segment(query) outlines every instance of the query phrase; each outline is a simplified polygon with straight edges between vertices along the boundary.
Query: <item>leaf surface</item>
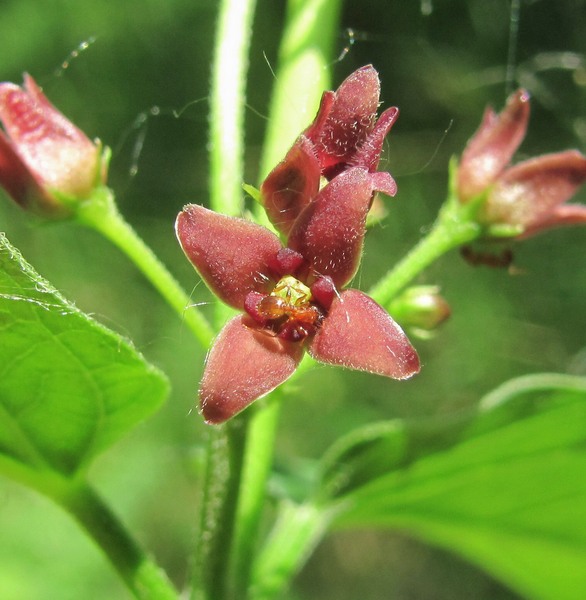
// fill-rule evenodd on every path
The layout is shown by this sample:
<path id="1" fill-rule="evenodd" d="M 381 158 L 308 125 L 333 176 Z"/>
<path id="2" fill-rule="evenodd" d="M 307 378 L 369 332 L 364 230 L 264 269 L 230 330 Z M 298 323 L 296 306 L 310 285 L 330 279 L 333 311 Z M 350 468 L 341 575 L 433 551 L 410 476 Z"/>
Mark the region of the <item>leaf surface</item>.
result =
<path id="1" fill-rule="evenodd" d="M 86 467 L 94 457 L 121 437 L 160 406 L 167 396 L 168 384 L 164 375 L 148 363 L 127 340 L 109 330 L 77 309 L 34 270 L 0 233 L 0 457 L 35 471 L 53 472 L 69 477 Z"/>
<path id="2" fill-rule="evenodd" d="M 352 434 L 333 448 L 326 459 L 322 485 L 323 499 L 338 511 L 337 526 L 379 526 L 402 529 L 421 539 L 460 554 L 488 571 L 528 598 L 548 600 L 579 600 L 586 595 L 586 378 L 544 374 L 530 376 L 511 381 L 484 398 L 475 412 L 452 419 L 422 423 L 391 422 L 373 426 Z"/>

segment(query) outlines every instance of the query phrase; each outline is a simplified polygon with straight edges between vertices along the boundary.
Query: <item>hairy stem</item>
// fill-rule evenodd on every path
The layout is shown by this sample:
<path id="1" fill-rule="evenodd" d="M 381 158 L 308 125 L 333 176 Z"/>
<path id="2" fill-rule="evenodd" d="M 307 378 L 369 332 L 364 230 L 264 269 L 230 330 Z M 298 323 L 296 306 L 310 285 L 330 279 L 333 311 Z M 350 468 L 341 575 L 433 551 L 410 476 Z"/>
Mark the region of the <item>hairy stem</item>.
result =
<path id="1" fill-rule="evenodd" d="M 48 470 L 31 468 L 7 457 L 0 456 L 0 472 L 52 499 L 74 518 L 101 549 L 134 596 L 139 600 L 178 600 L 179 595 L 167 578 L 165 572 L 148 557 L 106 504 L 87 483 L 79 479 L 70 479 Z"/>
<path id="2" fill-rule="evenodd" d="M 245 93 L 249 49 L 252 32 L 252 22 L 256 0 L 223 0 L 220 4 L 211 82 L 210 113 L 210 206 L 213 210 L 234 216 L 240 215 L 243 207 L 243 161 Z"/>
<path id="3" fill-rule="evenodd" d="M 480 235 L 481 229 L 479 225 L 467 218 L 466 211 L 461 209 L 454 199 L 450 199 L 445 204 L 436 222 L 427 236 L 421 239 L 415 247 L 369 291 L 369 295 L 379 303 L 384 306 L 394 299 L 418 274 L 448 251 L 474 240 Z"/>
<path id="4" fill-rule="evenodd" d="M 233 600 L 237 600 L 242 597 L 242 591 L 248 587 L 252 562 L 258 545 L 258 531 L 264 505 L 267 481 L 271 472 L 276 432 L 280 410 L 280 393 L 275 390 L 267 404 L 254 407 L 248 426 L 248 441 L 244 458 L 240 496 L 237 510 L 233 544 L 229 567 L 231 585 L 229 597 Z"/>
<path id="5" fill-rule="evenodd" d="M 210 121 L 210 207 L 218 212 L 235 216 L 241 214 L 243 207 L 243 163 L 245 88 L 248 65 L 248 54 L 252 32 L 251 26 L 256 2 L 252 0 L 221 0 L 219 8 L 214 55 L 212 67 Z M 230 581 L 229 558 L 232 552 L 247 435 L 247 414 L 233 418 L 228 424 L 210 429 L 207 451 L 207 465 L 195 567 L 192 584 L 192 600 L 222 600 L 233 587 Z M 219 304 L 215 314 L 218 329 L 229 314 L 225 307 Z"/>
<path id="6" fill-rule="evenodd" d="M 171 274 L 151 250 L 124 219 L 117 209 L 113 199 L 111 190 L 107 188 L 102 188 L 95 191 L 92 199 L 78 208 L 76 216 L 78 222 L 97 231 L 123 251 L 137 267 L 186 324 L 203 347 L 207 348 L 212 340 L 213 332 L 208 322 L 197 308 L 190 305 L 190 298 Z"/>
<path id="7" fill-rule="evenodd" d="M 207 464 L 196 558 L 191 596 L 193 600 L 218 600 L 228 597 L 228 590 L 232 587 L 229 578 L 229 558 L 234 539 L 235 517 L 240 487 L 246 436 L 246 414 L 235 418 L 224 425 L 210 428 L 207 449 Z"/>
<path id="8" fill-rule="evenodd" d="M 69 511 L 102 549 L 136 598 L 140 600 L 177 600 L 179 596 L 162 570 L 147 557 L 116 517 L 93 490 L 85 484 L 77 483 L 55 498 L 67 511 Z"/>

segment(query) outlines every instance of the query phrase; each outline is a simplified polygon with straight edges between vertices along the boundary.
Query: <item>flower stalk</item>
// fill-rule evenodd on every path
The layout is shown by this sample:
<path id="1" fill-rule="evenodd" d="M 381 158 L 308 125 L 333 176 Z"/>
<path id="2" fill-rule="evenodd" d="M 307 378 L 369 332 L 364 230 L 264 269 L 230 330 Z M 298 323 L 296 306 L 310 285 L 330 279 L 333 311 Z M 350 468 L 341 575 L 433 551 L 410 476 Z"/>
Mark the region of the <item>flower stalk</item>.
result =
<path id="1" fill-rule="evenodd" d="M 389 270 L 369 292 L 369 296 L 385 307 L 424 270 L 443 255 L 451 250 L 473 241 L 481 235 L 482 227 L 468 217 L 469 211 L 458 205 L 455 198 L 450 198 L 442 208 L 437 220 L 430 231 L 393 269 Z"/>
<path id="2" fill-rule="evenodd" d="M 102 551 L 137 600 L 178 600 L 179 596 L 163 570 L 144 552 L 122 523 L 89 484 L 80 477 L 70 479 L 46 469 L 33 469 L 5 456 L 0 456 L 1 470 L 15 480 L 50 498 L 72 516 Z"/>
<path id="3" fill-rule="evenodd" d="M 90 199 L 79 204 L 75 213 L 75 218 L 78 223 L 95 230 L 115 245 L 126 254 L 185 323 L 203 348 L 207 348 L 213 337 L 213 332 L 209 324 L 197 307 L 190 306 L 190 299 L 178 282 L 118 211 L 110 188 L 103 186 L 95 189 Z"/>

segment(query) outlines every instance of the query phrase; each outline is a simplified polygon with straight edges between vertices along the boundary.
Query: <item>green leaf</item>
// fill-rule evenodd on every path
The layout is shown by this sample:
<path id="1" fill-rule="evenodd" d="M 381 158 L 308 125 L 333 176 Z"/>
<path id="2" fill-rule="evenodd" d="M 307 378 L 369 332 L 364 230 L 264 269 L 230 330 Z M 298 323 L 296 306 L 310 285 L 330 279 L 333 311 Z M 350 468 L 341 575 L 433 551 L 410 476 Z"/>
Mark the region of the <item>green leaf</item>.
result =
<path id="1" fill-rule="evenodd" d="M 452 420 L 421 423 L 392 422 L 378 425 L 355 433 L 332 449 L 326 460 L 322 490 L 326 503 L 340 511 L 336 521 L 337 526 L 382 526 L 402 529 L 421 539 L 456 552 L 491 572 L 514 589 L 530 598 L 553 600 L 583 599 L 586 588 L 586 379 L 561 375 L 534 375 L 511 381 L 484 398 L 475 412 Z"/>
<path id="2" fill-rule="evenodd" d="M 164 375 L 148 364 L 129 342 L 91 319 L 64 298 L 46 281 L 39 276 L 14 247 L 0 233 L 0 456 L 2 465 L 13 463 L 16 468 L 71 477 L 87 466 L 91 460 L 159 407 L 167 396 L 168 385 Z"/>

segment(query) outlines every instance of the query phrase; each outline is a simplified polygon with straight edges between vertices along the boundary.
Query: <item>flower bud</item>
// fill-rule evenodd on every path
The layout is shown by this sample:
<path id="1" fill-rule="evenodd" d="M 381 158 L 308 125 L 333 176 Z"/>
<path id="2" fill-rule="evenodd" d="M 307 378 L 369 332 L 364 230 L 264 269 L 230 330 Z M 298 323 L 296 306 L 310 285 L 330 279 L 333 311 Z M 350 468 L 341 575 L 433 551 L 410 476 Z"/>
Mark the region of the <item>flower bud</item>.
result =
<path id="1" fill-rule="evenodd" d="M 5 130 L 0 132 L 0 183 L 14 200 L 24 208 L 50 218 L 61 218 L 72 214 L 76 202 L 88 198 L 94 189 L 105 182 L 106 172 L 106 160 L 101 151 L 101 145 L 90 140 L 50 103 L 31 77 L 25 74 L 23 88 L 11 83 L 0 83 L 0 120 Z"/>
<path id="2" fill-rule="evenodd" d="M 440 294 L 438 286 L 415 286 L 407 289 L 389 305 L 389 312 L 399 324 L 420 337 L 428 337 L 431 332 L 448 319 L 451 314 L 451 310 L 447 302 Z"/>
<path id="3" fill-rule="evenodd" d="M 458 167 L 456 189 L 459 200 L 463 205 L 474 199 L 480 199 L 474 219 L 484 227 L 484 238 L 524 238 L 557 226 L 586 223 L 586 207 L 582 205 L 569 205 L 565 204 L 586 180 L 586 157 L 574 150 L 539 156 L 509 167 L 512 157 L 525 136 L 529 115 L 529 94 L 523 90 L 519 90 L 510 96 L 503 111 L 498 115 L 488 108 L 479 129 L 467 144 Z"/>

